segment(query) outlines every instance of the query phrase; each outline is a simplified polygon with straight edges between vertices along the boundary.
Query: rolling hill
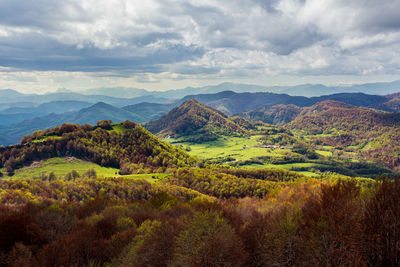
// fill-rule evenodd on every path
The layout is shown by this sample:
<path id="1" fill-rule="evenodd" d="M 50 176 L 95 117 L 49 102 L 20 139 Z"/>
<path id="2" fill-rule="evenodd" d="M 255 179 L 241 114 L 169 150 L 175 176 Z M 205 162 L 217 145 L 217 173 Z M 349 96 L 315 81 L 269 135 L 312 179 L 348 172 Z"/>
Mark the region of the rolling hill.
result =
<path id="1" fill-rule="evenodd" d="M 145 124 L 145 127 L 150 131 L 157 134 L 159 136 L 164 137 L 168 136 L 175 137 L 197 135 L 201 135 L 201 138 L 208 139 L 208 137 L 214 138 L 216 134 L 244 134 L 247 132 L 246 125 L 239 120 L 235 121 L 230 118 L 226 115 L 193 99 L 191 99 L 178 106 L 159 119 Z"/>
<path id="2" fill-rule="evenodd" d="M 288 105 L 276 105 L 268 108 L 266 107 L 257 108 L 246 112 L 239 113 L 238 116 L 250 121 L 260 121 L 271 124 L 280 125 L 286 124 L 296 118 L 302 110 L 302 108 L 290 104 Z"/>
<path id="3" fill-rule="evenodd" d="M 192 166 L 196 164 L 196 160 L 184 152 L 160 140 L 138 124 L 128 121 L 118 124 L 111 124 L 106 121 L 101 121 L 98 126 L 70 124 L 64 124 L 51 130 L 39 131 L 24 137 L 19 145 L 0 147 L 0 167 L 4 167 L 10 175 L 14 170 L 29 164 L 34 161 L 63 156 L 72 156 L 93 162 L 102 166 L 118 168 L 125 174 L 136 172 L 143 169 L 160 170 L 170 167 Z"/>

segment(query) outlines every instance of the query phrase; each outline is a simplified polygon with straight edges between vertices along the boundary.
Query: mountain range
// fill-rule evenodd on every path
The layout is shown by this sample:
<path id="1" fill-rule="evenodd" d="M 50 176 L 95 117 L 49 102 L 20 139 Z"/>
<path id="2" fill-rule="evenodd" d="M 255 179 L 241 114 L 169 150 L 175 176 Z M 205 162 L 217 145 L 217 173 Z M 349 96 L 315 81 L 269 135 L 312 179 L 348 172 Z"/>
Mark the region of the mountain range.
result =
<path id="1" fill-rule="evenodd" d="M 105 96 L 77 94 L 73 93 L 57 93 L 45 95 L 25 95 L 12 90 L 1 90 L 0 95 L 0 146 L 18 142 L 21 137 L 34 131 L 51 127 L 64 123 L 92 124 L 101 119 L 111 120 L 115 122 L 130 120 L 140 123 L 156 120 L 174 108 L 191 99 L 198 101 L 230 116 L 237 114 L 248 120 L 261 120 L 265 122 L 276 124 L 283 124 L 289 122 L 295 118 L 299 112 L 298 108 L 311 106 L 319 102 L 330 100 L 340 101 L 351 105 L 372 108 L 390 112 L 400 111 L 400 99 L 397 94 L 385 95 L 372 95 L 361 93 L 342 93 L 315 97 L 293 96 L 286 94 L 279 94 L 264 92 L 255 92 L 238 93 L 231 91 L 224 91 L 213 94 L 206 94 L 188 95 L 178 100 L 173 101 L 157 96 L 143 96 L 135 98 L 120 98 Z M 56 100 L 65 97 L 74 100 Z M 14 101 L 23 101 L 13 105 L 9 105 Z M 56 101 L 40 103 L 42 101 L 52 100 Z M 226 88 L 230 84 L 223 84 Z"/>
<path id="2" fill-rule="evenodd" d="M 151 95 L 164 98 L 173 99 L 179 99 L 187 95 L 204 94 L 212 94 L 224 91 L 233 91 L 237 93 L 252 92 L 267 92 L 288 94 L 294 96 L 303 96 L 310 97 L 341 93 L 354 93 L 358 92 L 368 94 L 380 94 L 384 95 L 400 92 L 400 81 L 394 81 L 392 82 L 387 82 L 369 83 L 352 85 L 330 86 L 319 84 L 305 84 L 290 86 L 264 86 L 247 84 L 231 83 L 227 82 L 216 85 L 212 85 L 200 87 L 188 87 L 181 89 L 177 89 L 162 91 L 149 91 L 142 89 L 117 87 L 119 88 L 99 88 L 89 89 L 83 92 L 83 94 L 92 95 L 105 95 L 113 97 L 127 97 L 131 98 L 140 96 Z"/>

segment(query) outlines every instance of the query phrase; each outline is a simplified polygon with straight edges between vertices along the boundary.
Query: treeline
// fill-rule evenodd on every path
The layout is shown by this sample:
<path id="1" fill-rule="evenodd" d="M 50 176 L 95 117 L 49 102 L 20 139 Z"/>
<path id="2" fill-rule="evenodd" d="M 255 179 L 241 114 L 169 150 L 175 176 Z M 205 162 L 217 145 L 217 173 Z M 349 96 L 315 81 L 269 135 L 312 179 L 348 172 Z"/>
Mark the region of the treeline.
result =
<path id="1" fill-rule="evenodd" d="M 299 182 L 290 187 L 283 187 L 272 195 L 262 198 L 244 198 L 214 199 L 199 195 L 187 198 L 160 191 L 152 191 L 152 185 L 137 184 L 143 195 L 138 195 L 127 193 L 115 197 L 121 189 L 119 185 L 112 189 L 94 180 L 86 181 L 78 179 L 67 183 L 81 183 L 81 190 L 90 192 L 97 187 L 97 194 L 88 193 L 76 199 L 56 198 L 63 188 L 58 185 L 61 181 L 0 181 L 0 189 L 12 191 L 25 190 L 33 195 L 43 194 L 43 199 L 32 202 L 10 202 L 0 204 L 0 266 L 400 266 L 400 235 L 398 231 L 400 227 L 400 185 L 398 181 L 382 180 L 372 188 L 360 188 L 352 181 L 323 184 L 312 182 Z M 120 179 L 110 183 L 133 183 Z M 34 183 L 41 184 L 39 192 Z"/>
<path id="2" fill-rule="evenodd" d="M 186 153 L 166 143 L 161 141 L 142 127 L 134 123 L 127 121 L 117 126 L 125 128 L 121 131 L 114 131 L 112 125 L 107 121 L 99 121 L 98 126 L 66 124 L 49 130 L 36 132 L 29 136 L 23 138 L 20 145 L 5 147 L 0 147 L 0 167 L 4 166 L 9 174 L 16 169 L 28 164 L 34 161 L 53 157 L 66 156 L 73 156 L 93 162 L 104 166 L 120 168 L 122 174 L 129 174 L 139 170 L 147 169 L 155 171 L 165 171 L 166 168 L 172 167 L 191 166 L 195 165 L 197 161 Z"/>
<path id="3" fill-rule="evenodd" d="M 281 186 L 281 184 L 275 182 L 251 178 L 244 179 L 234 175 L 225 173 L 219 170 L 211 169 L 180 168 L 174 174 L 167 182 L 167 183 L 195 190 L 201 193 L 219 198 L 242 197 L 257 197 L 261 198 L 268 194 L 271 191 Z"/>

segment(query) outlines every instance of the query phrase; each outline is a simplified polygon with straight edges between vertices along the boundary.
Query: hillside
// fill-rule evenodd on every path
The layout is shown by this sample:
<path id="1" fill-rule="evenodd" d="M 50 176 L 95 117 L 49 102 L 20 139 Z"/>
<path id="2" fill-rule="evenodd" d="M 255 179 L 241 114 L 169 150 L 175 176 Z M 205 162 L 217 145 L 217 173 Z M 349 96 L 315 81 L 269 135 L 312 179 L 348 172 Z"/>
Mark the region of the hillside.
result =
<path id="1" fill-rule="evenodd" d="M 192 98 L 202 103 L 210 106 L 229 115 L 231 115 L 242 112 L 261 107 L 267 107 L 279 104 L 294 104 L 300 106 L 310 106 L 313 102 L 309 98 L 303 97 L 290 96 L 286 94 L 260 93 L 237 93 L 230 91 L 226 91 L 215 94 L 204 94 L 187 96 L 180 101 L 181 102 L 185 101 Z"/>
<path id="2" fill-rule="evenodd" d="M 14 169 L 20 168 L 34 161 L 62 156 L 72 156 L 90 161 L 100 165 L 109 167 L 120 168 L 122 173 L 127 174 L 143 169 L 150 169 L 155 170 L 160 168 L 190 166 L 196 163 L 196 160 L 191 157 L 184 152 L 168 144 L 163 142 L 136 123 L 126 121 L 122 123 L 112 125 L 107 121 L 100 121 L 99 126 L 68 124 L 64 124 L 51 130 L 39 131 L 24 137 L 19 145 L 4 147 L 0 147 L 1 160 L 0 167 L 4 166 L 8 173 L 12 173 Z"/>
<path id="3" fill-rule="evenodd" d="M 200 135 L 205 138 L 219 134 L 224 134 L 228 135 L 235 134 L 245 134 L 247 125 L 239 120 L 235 121 L 231 119 L 226 115 L 221 112 L 200 103 L 194 99 L 190 99 L 172 110 L 158 120 L 150 122 L 144 125 L 148 130 L 162 137 L 170 136 L 174 137 L 194 135 Z"/>
<path id="4" fill-rule="evenodd" d="M 313 106 L 303 109 L 296 119 L 286 125 L 289 129 L 296 130 L 299 135 L 308 136 L 317 145 L 323 145 L 332 146 L 337 148 L 350 150 L 363 156 L 364 158 L 378 162 L 389 168 L 398 170 L 400 165 L 400 113 L 389 113 L 367 108 L 356 107 L 336 101 L 324 101 Z"/>
<path id="5" fill-rule="evenodd" d="M 291 105 L 277 105 L 270 107 L 263 107 L 244 112 L 237 114 L 239 116 L 247 120 L 252 121 L 260 121 L 271 124 L 280 125 L 286 124 L 296 118 L 300 112 L 301 112 L 302 108 L 289 104 Z"/>
<path id="6" fill-rule="evenodd" d="M 383 104 L 387 109 L 397 112 L 400 112 L 400 97 L 395 97 L 391 99 Z"/>

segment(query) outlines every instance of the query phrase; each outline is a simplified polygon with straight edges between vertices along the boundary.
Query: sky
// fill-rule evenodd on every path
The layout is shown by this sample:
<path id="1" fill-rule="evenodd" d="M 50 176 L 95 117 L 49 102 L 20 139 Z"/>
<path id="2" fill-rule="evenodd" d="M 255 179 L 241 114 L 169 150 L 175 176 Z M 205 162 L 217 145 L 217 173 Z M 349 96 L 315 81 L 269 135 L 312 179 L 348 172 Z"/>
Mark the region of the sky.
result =
<path id="1" fill-rule="evenodd" d="M 132 87 L 153 90 L 162 90 L 218 84 L 224 82 L 250 83 L 268 86 L 319 83 L 331 85 L 400 80 L 400 0 L 198 0 L 107 0 L 0 0 L 0 89 L 14 89 L 28 93 L 40 93 L 66 89 L 75 91 L 103 87 Z"/>

